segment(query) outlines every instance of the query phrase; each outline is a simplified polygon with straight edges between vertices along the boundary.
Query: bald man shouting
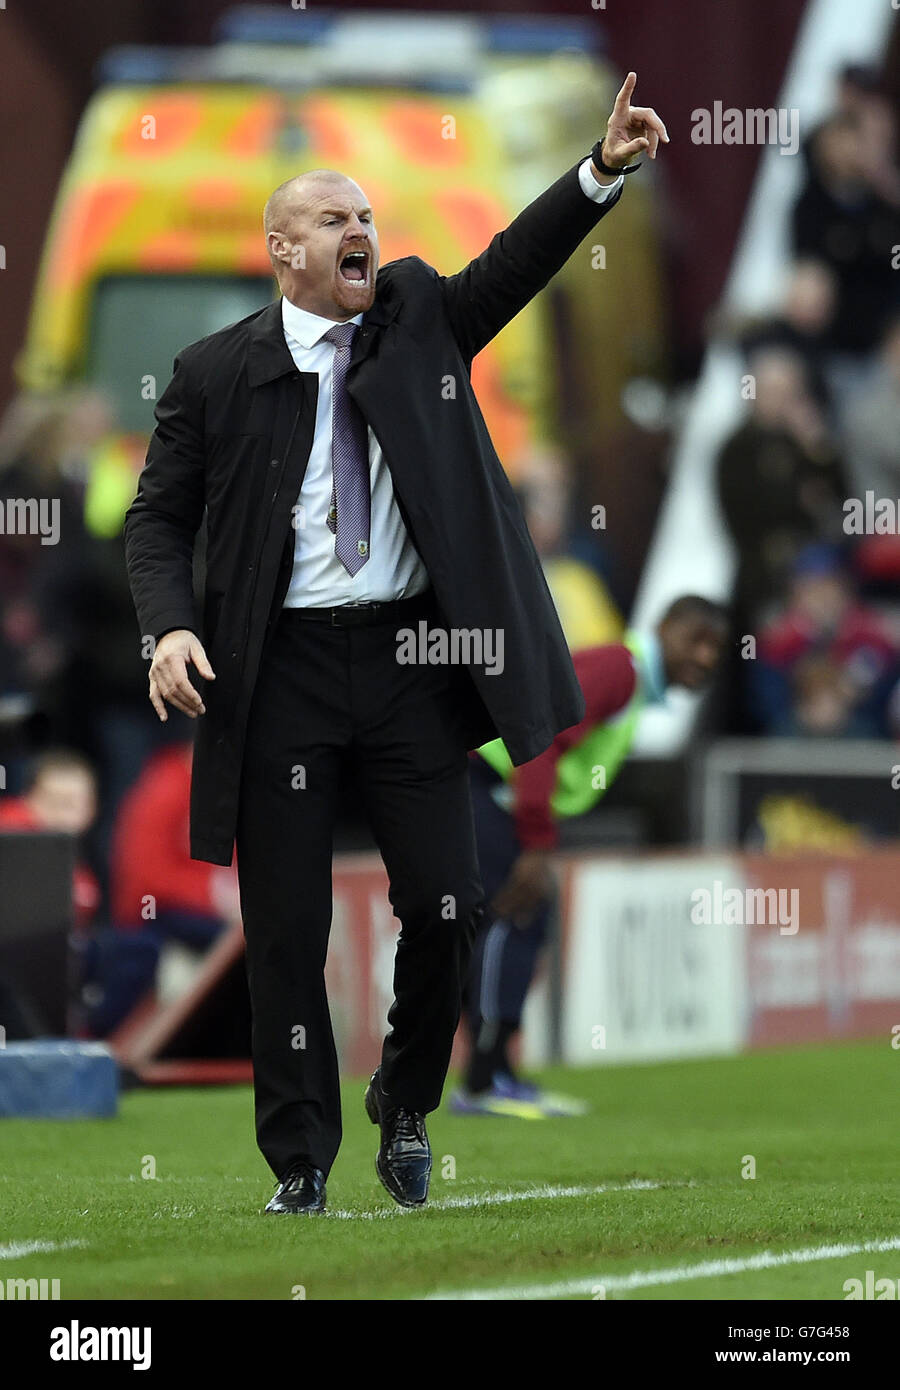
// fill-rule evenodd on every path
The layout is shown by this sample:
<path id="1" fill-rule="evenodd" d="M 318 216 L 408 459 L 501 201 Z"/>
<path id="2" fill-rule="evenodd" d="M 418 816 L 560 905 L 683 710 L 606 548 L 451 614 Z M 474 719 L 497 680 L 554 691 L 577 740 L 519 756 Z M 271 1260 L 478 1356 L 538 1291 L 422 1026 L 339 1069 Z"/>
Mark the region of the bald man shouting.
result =
<path id="1" fill-rule="evenodd" d="M 376 1172 L 395 1202 L 418 1207 L 426 1201 L 432 1160 L 424 1117 L 440 1103 L 473 939 L 484 911 L 474 840 L 466 751 L 501 736 L 516 766 L 535 757 L 583 714 L 583 700 L 538 559 L 471 389 L 472 358 L 541 290 L 620 197 L 629 160 L 669 138 L 655 111 L 630 105 L 636 79 L 631 72 L 619 93 L 604 137 L 457 274 L 445 277 L 413 255 L 380 267 L 374 212 L 362 188 L 338 171 L 314 169 L 276 188 L 264 211 L 265 240 L 282 296 L 263 310 L 182 350 L 156 410 L 157 423 L 125 532 L 129 574 L 142 634 L 155 638 L 149 696 L 161 720 L 169 704 L 198 720 L 192 777 L 191 846 L 195 858 L 229 865 L 236 843 L 250 992 L 257 1140 L 278 1182 L 266 1212 L 311 1214 L 325 1210 L 327 1178 L 341 1139 L 339 1076 L 323 975 L 332 913 L 332 837 L 340 796 L 349 795 L 365 809 L 389 875 L 391 904 L 400 924 L 388 1034 L 364 1098 L 368 1116 L 380 1129 Z M 207 526 L 205 592 L 198 622 L 191 585 L 194 538 L 205 515 Z"/>

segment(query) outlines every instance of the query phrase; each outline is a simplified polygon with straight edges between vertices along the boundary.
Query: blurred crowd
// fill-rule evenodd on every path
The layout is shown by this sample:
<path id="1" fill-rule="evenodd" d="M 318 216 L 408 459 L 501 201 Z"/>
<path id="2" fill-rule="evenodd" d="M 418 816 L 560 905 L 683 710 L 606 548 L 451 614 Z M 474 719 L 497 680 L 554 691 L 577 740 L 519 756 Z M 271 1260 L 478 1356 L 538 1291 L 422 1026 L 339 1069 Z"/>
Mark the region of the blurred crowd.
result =
<path id="1" fill-rule="evenodd" d="M 777 736 L 900 737 L 900 540 L 896 519 L 900 503 L 900 166 L 897 149 L 897 114 L 874 69 L 849 65 L 840 74 L 834 110 L 804 140 L 804 183 L 793 209 L 790 229 L 792 257 L 780 311 L 762 321 L 738 325 L 736 332 L 745 363 L 746 416 L 719 453 L 717 477 L 719 503 L 738 556 L 734 611 L 739 632 L 753 638 L 734 661 L 733 727 Z"/>
<path id="2" fill-rule="evenodd" d="M 142 649 L 125 570 L 122 530 L 125 509 L 133 497 L 147 441 L 119 433 L 109 405 L 96 391 L 75 390 L 40 398 L 22 396 L 11 406 L 0 429 L 0 493 L 4 499 L 34 499 L 58 507 L 51 545 L 37 529 L 6 525 L 0 540 L 0 759 L 3 774 L 0 831 L 63 831 L 79 840 L 79 856 L 74 879 L 76 923 L 85 984 L 82 1003 L 83 1032 L 107 1036 L 153 983 L 165 944 L 176 941 L 199 954 L 239 915 L 235 874 L 189 858 L 190 722 L 174 710 L 167 724 L 160 724 L 146 697 L 150 653 Z"/>

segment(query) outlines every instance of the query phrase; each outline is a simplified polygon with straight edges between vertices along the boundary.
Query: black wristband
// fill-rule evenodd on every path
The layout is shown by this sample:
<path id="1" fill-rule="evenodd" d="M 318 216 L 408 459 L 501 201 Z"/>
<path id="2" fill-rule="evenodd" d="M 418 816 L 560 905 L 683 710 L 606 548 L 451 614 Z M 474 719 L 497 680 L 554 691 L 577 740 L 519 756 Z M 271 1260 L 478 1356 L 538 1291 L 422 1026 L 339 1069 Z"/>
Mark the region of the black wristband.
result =
<path id="1" fill-rule="evenodd" d="M 603 139 L 600 139 L 594 146 L 591 152 L 591 160 L 599 172 L 612 177 L 616 177 L 621 174 L 626 175 L 637 171 L 641 166 L 641 162 L 629 165 L 621 169 L 612 169 L 605 165 L 602 156 Z"/>

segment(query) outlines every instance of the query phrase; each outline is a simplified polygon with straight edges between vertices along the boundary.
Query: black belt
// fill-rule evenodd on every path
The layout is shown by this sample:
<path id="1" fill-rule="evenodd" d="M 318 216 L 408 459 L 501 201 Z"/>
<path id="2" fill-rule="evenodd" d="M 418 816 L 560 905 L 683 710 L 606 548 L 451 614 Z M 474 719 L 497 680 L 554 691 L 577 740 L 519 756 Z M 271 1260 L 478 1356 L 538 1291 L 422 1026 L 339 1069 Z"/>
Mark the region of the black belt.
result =
<path id="1" fill-rule="evenodd" d="M 332 626 L 358 626 L 411 621 L 434 614 L 436 605 L 433 591 L 429 589 L 423 593 L 404 599 L 381 602 L 371 602 L 327 608 L 299 607 L 287 607 L 282 610 L 283 615 L 291 615 L 299 619 L 327 623 Z"/>

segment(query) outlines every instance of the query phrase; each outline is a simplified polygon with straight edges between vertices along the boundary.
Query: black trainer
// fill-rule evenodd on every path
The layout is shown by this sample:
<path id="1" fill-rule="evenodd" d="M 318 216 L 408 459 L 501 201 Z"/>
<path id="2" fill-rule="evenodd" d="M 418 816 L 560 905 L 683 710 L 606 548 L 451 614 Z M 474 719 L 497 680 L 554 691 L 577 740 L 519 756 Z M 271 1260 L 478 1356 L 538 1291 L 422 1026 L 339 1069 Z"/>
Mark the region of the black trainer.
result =
<path id="1" fill-rule="evenodd" d="M 383 1185 L 394 1200 L 404 1207 L 422 1207 L 427 1199 L 432 1162 L 432 1154 L 425 1127 L 425 1115 L 392 1104 L 382 1088 L 379 1067 L 373 1075 L 365 1094 L 365 1107 L 372 1123 L 380 1126 L 382 1141 L 375 1160 L 376 1171 Z"/>
<path id="2" fill-rule="evenodd" d="M 289 1170 L 281 1181 L 274 1195 L 264 1208 L 267 1213 L 317 1214 L 325 1212 L 326 1196 L 326 1178 L 323 1172 L 310 1164 L 304 1162 L 297 1164 Z"/>

